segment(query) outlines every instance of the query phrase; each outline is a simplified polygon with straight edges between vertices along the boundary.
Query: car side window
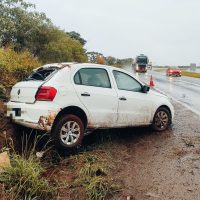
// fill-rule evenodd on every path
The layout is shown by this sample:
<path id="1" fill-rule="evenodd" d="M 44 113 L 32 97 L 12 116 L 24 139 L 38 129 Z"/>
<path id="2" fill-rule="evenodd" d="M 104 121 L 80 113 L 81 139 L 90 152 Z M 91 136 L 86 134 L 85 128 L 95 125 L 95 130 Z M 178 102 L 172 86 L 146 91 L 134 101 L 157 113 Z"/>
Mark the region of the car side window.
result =
<path id="1" fill-rule="evenodd" d="M 74 79 L 75 84 L 90 86 L 99 87 L 107 88 L 111 88 L 110 80 L 107 71 L 105 69 L 97 68 L 82 68 L 75 74 Z"/>
<path id="2" fill-rule="evenodd" d="M 117 85 L 118 89 L 123 90 L 131 91 L 140 92 L 142 91 L 142 87 L 140 83 L 132 77 L 127 74 L 124 73 L 119 71 L 114 70 L 113 72 Z"/>
<path id="3" fill-rule="evenodd" d="M 81 83 L 80 73 L 78 72 L 77 72 L 74 77 L 74 81 L 75 83 L 80 85 Z"/>

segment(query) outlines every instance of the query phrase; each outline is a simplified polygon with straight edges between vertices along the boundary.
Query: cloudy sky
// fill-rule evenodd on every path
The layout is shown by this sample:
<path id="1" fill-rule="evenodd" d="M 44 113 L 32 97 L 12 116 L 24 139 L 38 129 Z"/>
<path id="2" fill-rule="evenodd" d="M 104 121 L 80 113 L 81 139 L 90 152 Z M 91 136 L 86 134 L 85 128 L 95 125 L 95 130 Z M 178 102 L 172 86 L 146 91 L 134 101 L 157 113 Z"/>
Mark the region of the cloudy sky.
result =
<path id="1" fill-rule="evenodd" d="M 102 53 L 106 56 L 110 55 L 121 58 L 132 57 L 132 58 L 141 53 L 148 55 L 150 59 L 154 64 L 169 65 L 187 65 L 193 62 L 199 64 L 200 62 L 200 0 L 100 0 L 28 0 L 36 5 L 36 10 L 45 12 L 55 25 L 67 31 L 75 31 L 80 33 L 87 41 L 86 49 L 89 51 L 97 51 Z"/>

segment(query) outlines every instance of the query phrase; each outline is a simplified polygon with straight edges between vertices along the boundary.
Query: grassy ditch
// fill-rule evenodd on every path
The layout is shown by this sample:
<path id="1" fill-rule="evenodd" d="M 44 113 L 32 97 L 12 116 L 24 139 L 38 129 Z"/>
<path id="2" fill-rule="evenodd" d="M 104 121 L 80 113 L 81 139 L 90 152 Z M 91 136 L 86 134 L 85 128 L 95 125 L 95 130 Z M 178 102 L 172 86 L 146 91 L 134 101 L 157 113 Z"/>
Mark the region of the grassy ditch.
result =
<path id="1" fill-rule="evenodd" d="M 36 149 L 37 144 L 41 138 L 35 137 L 32 141 L 31 134 L 29 134 L 29 137 L 26 136 L 22 138 L 22 149 L 20 153 L 17 153 L 14 148 L 14 147 L 7 143 L 0 151 L 3 152 L 7 151 L 9 156 L 8 158 L 10 164 L 5 166 L 1 168 L 0 175 L 0 199 L 7 200 L 37 200 L 56 199 L 57 194 L 58 186 L 55 182 L 51 182 L 43 175 L 46 170 L 42 161 L 41 157 L 39 153 Z M 43 154 L 48 152 L 50 150 L 45 146 L 43 150 L 42 149 Z M 5 161 L 5 158 L 1 159 Z"/>
<path id="2" fill-rule="evenodd" d="M 42 178 L 42 174 L 45 170 L 42 166 L 39 160 L 36 156 L 32 155 L 27 158 L 25 158 L 21 156 L 16 154 L 12 154 L 11 157 L 11 166 L 4 169 L 0 174 L 0 182 L 2 186 L 2 193 L 4 193 L 4 199 L 11 200 L 15 200 L 20 199 L 25 200 L 25 199 L 29 200 L 36 199 L 51 199 L 55 196 L 56 192 L 56 191 L 55 187 L 49 184 L 48 180 Z"/>
<path id="3" fill-rule="evenodd" d="M 25 137 L 17 138 L 22 142 L 21 149 L 17 153 L 11 143 L 5 143 L 5 147 L 0 150 L 0 152 L 8 152 L 11 164 L 0 171 L 0 199 L 7 200 L 44 200 L 48 199 L 57 200 L 75 199 L 84 200 L 100 200 L 109 199 L 115 195 L 117 195 L 121 192 L 122 184 L 118 181 L 113 179 L 114 162 L 112 157 L 111 148 L 113 138 L 106 134 L 96 137 L 99 133 L 95 137 L 89 136 L 96 139 L 91 141 L 92 145 L 88 144 L 84 145 L 80 148 L 71 152 L 61 156 L 51 145 L 51 141 L 48 140 L 48 137 L 41 141 L 42 139 L 38 134 L 36 135 L 31 132 L 26 134 L 20 134 Z"/>
<path id="4" fill-rule="evenodd" d="M 79 154 L 73 155 L 67 158 L 63 159 L 57 167 L 53 167 L 49 168 L 48 174 L 52 172 L 52 179 L 57 179 L 58 182 L 62 182 L 65 180 L 67 183 L 59 190 L 58 195 L 58 199 L 63 200 L 68 199 L 91 200 L 99 200 L 110 199 L 114 195 L 120 191 L 122 187 L 122 184 L 112 178 L 113 176 L 112 171 L 113 173 L 113 163 L 111 155 L 107 151 L 106 149 L 101 149 L 101 147 L 97 148 L 89 151 L 79 152 Z"/>
<path id="5" fill-rule="evenodd" d="M 113 134 L 107 131 L 102 132 L 100 131 L 85 137 L 82 147 L 66 153 L 60 154 L 52 147 L 47 135 L 41 139 L 39 134 L 29 130 L 16 129 L 3 115 L 5 108 L 3 104 L 0 104 L 0 153 L 7 151 L 9 155 L 11 165 L 0 172 L 0 199 L 7 200 L 44 200 L 48 199 L 57 200 L 75 199 L 84 200 L 98 200 L 109 199 L 112 197 L 121 193 L 122 183 L 113 179 L 115 166 L 112 154 L 112 149 L 116 140 L 120 138 L 118 131 Z"/>
<path id="6" fill-rule="evenodd" d="M 102 200 L 109 196 L 110 196 L 119 190 L 120 186 L 114 182 L 109 171 L 109 164 L 108 160 L 104 159 L 96 155 L 86 155 L 85 157 L 84 164 L 81 168 L 78 175 L 77 179 L 77 183 L 83 186 L 89 199 L 94 200 Z"/>

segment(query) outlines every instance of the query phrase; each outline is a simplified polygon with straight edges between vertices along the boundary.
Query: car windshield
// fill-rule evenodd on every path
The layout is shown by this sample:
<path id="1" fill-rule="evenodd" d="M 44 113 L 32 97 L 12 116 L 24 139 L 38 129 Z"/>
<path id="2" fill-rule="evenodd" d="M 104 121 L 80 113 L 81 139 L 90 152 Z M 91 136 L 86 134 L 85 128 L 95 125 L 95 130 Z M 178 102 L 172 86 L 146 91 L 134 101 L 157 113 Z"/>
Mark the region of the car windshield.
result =
<path id="1" fill-rule="evenodd" d="M 175 66 L 169 67 L 171 69 L 175 69 L 179 70 L 179 67 Z"/>
<path id="2" fill-rule="evenodd" d="M 59 68 L 57 67 L 52 67 L 44 68 L 42 67 L 38 69 L 33 71 L 31 75 L 27 78 L 26 77 L 25 81 L 35 80 L 40 81 L 46 80 L 49 77 L 56 73 L 57 72 Z"/>
<path id="3" fill-rule="evenodd" d="M 148 64 L 148 58 L 145 56 L 138 56 L 136 60 L 138 64 Z"/>

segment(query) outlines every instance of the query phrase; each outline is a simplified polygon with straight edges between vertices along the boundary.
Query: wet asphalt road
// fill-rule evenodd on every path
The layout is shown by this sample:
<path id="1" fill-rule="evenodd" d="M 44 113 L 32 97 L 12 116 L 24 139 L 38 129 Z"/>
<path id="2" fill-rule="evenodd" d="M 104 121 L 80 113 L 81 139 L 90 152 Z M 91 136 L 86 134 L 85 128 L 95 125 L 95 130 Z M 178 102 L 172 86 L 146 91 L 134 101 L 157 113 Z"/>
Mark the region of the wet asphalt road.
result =
<path id="1" fill-rule="evenodd" d="M 155 86 L 154 88 L 162 92 L 163 92 L 175 101 L 176 101 L 182 104 L 197 114 L 200 115 L 200 79 L 198 78 L 187 77 L 181 76 L 183 77 L 170 77 L 166 76 L 165 71 L 161 72 L 158 72 L 153 70 L 149 70 L 148 72 L 144 74 L 145 73 L 139 74 L 137 73 L 134 75 L 144 82 L 148 84 L 149 84 L 150 80 L 150 76 L 152 75 L 154 82 Z M 125 69 L 134 73 L 133 69 L 130 67 L 126 67 Z"/>

